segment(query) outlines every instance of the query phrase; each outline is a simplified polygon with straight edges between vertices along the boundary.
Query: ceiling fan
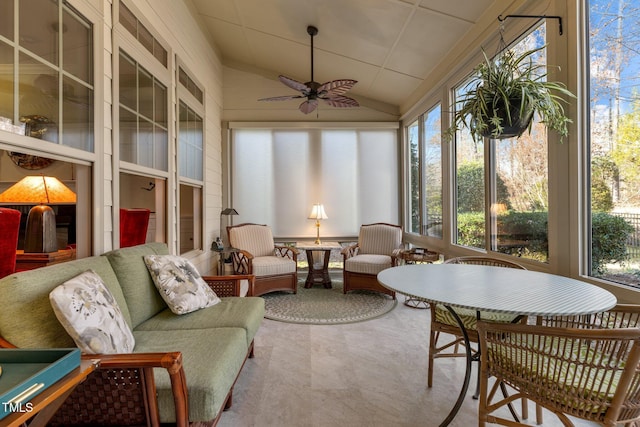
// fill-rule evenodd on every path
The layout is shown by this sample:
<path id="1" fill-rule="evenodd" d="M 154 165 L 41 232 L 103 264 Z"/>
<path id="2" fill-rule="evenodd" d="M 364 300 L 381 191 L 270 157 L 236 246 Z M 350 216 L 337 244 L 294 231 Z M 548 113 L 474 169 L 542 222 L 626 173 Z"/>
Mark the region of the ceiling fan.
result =
<path id="1" fill-rule="evenodd" d="M 299 110 L 305 114 L 313 112 L 318 107 L 318 99 L 322 100 L 330 106 L 341 108 L 358 107 L 359 103 L 354 99 L 343 95 L 349 90 L 358 82 L 356 80 L 346 79 L 334 80 L 321 84 L 314 81 L 313 37 L 318 34 L 318 29 L 313 26 L 307 26 L 307 32 L 311 38 L 311 78 L 309 82 L 302 83 L 281 74 L 278 78 L 281 82 L 287 86 L 300 92 L 302 95 L 293 95 L 272 97 L 259 99 L 259 101 L 282 101 L 301 98 L 306 98 L 306 101 L 300 104 Z"/>

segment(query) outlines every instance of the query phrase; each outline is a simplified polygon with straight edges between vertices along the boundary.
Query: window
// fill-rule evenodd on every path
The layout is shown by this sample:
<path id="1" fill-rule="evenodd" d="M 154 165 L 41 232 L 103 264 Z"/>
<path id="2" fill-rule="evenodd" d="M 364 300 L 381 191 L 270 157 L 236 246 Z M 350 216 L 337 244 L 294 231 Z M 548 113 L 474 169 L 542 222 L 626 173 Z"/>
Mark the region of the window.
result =
<path id="1" fill-rule="evenodd" d="M 162 171 L 168 171 L 168 157 L 167 88 L 133 59 L 121 51 L 119 64 L 120 130 L 120 160 Z"/>
<path id="2" fill-rule="evenodd" d="M 442 238 L 442 165 L 441 122 L 441 106 L 437 104 L 408 127 L 410 182 L 410 228 L 411 232 L 438 238 Z"/>
<path id="3" fill-rule="evenodd" d="M 200 181 L 203 181 L 203 119 L 181 100 L 179 104 L 179 128 L 178 132 L 179 158 L 179 176 L 189 178 Z"/>
<path id="4" fill-rule="evenodd" d="M 410 200 L 409 198 L 410 208 L 410 223 L 409 228 L 412 233 L 420 233 L 421 228 L 420 205 L 421 183 L 420 176 L 420 169 L 419 130 L 419 123 L 416 121 L 407 127 L 407 134 L 409 149 L 409 168 L 410 172 L 409 176 Z"/>
<path id="5" fill-rule="evenodd" d="M 455 136 L 456 192 L 456 243 L 468 247 L 498 252 L 544 262 L 548 262 L 548 149 L 546 127 L 534 116 L 531 133 L 526 132 L 518 138 L 495 140 L 474 141 L 467 129 L 460 130 Z M 510 48 L 516 51 L 530 50 L 545 45 L 546 26 L 543 24 L 535 28 Z M 457 101 L 470 89 L 468 81 L 457 86 L 454 91 Z M 546 65 L 546 50 L 542 49 L 534 60 Z"/>
<path id="6" fill-rule="evenodd" d="M 167 51 L 160 43 L 140 21 L 136 17 L 133 13 L 124 3 L 120 2 L 119 7 L 119 21 L 128 32 L 141 43 L 142 46 L 148 51 L 166 68 L 168 63 L 167 57 L 168 57 Z"/>
<path id="7" fill-rule="evenodd" d="M 458 131 L 455 136 L 455 156 L 456 232 L 454 242 L 459 245 L 482 249 L 485 249 L 485 192 L 486 188 L 485 181 L 485 152 L 484 141 L 475 141 L 466 128 Z M 469 81 L 466 81 L 454 89 L 455 100 L 461 99 L 468 90 Z"/>
<path id="8" fill-rule="evenodd" d="M 590 204 L 590 249 L 588 275 L 635 287 L 640 286 L 640 142 L 640 80 L 637 75 L 640 64 L 640 53 L 637 48 L 640 38 L 637 28 L 640 23 L 640 8 L 637 2 L 625 0 L 606 1 L 600 0 L 588 0 L 588 55 L 586 59 L 590 90 L 589 144 L 590 170 L 589 200 Z"/>
<path id="9" fill-rule="evenodd" d="M 0 62 L 4 65 L 0 71 L 0 80 L 6 85 L 0 93 L 0 120 L 6 124 L 19 125 L 24 122 L 24 128 L 2 127 L 36 138 L 90 152 L 94 151 L 94 139 L 93 36 L 93 26 L 66 2 L 53 2 L 49 0 L 35 0 L 7 1 L 2 2 L 3 11 L 0 23 Z M 12 11 L 17 9 L 19 18 L 18 25 L 14 25 Z"/>
<path id="10" fill-rule="evenodd" d="M 135 2 L 120 2 L 114 2 L 118 11 L 118 24 L 115 28 L 114 58 L 117 74 L 114 79 L 117 88 L 115 92 L 115 108 L 117 144 L 116 156 L 119 161 L 119 207 L 124 208 L 147 208 L 151 210 L 147 241 L 165 242 L 176 241 L 179 230 L 168 226 L 180 217 L 180 189 L 177 182 L 170 179 L 176 172 L 177 150 L 178 104 L 169 106 L 170 86 L 172 81 L 171 56 L 161 43 L 148 22 L 142 22 L 144 15 L 132 13 Z M 171 136 L 172 149 L 170 149 L 169 132 L 171 120 L 175 120 L 176 133 Z M 175 201 L 169 212 L 168 200 Z"/>
<path id="11" fill-rule="evenodd" d="M 183 67 L 179 67 L 178 76 L 179 85 L 178 89 L 179 105 L 177 129 L 178 133 L 178 159 L 179 199 L 179 240 L 180 254 L 193 250 L 203 249 L 203 214 L 202 191 L 204 184 L 203 174 L 204 150 L 204 132 L 202 115 L 204 114 L 203 99 L 203 91 L 187 73 Z"/>
<path id="12" fill-rule="evenodd" d="M 329 219 L 323 221 L 321 231 L 324 236 L 343 237 L 356 237 L 361 224 L 376 222 L 399 223 L 397 131 L 395 122 L 387 128 L 347 129 L 233 129 L 231 152 L 231 179 L 233 183 L 231 204 L 239 213 L 234 221 L 266 223 L 271 226 L 275 237 L 316 237 L 314 222 L 308 219 L 313 203 L 323 203 Z"/>
<path id="13" fill-rule="evenodd" d="M 423 133 L 424 148 L 422 158 L 422 164 L 424 168 L 424 177 L 425 199 L 423 203 L 424 209 L 423 234 L 434 237 L 442 238 L 442 216 L 443 218 L 442 205 L 443 196 L 442 169 L 441 108 L 439 103 L 428 112 L 424 118 Z"/>

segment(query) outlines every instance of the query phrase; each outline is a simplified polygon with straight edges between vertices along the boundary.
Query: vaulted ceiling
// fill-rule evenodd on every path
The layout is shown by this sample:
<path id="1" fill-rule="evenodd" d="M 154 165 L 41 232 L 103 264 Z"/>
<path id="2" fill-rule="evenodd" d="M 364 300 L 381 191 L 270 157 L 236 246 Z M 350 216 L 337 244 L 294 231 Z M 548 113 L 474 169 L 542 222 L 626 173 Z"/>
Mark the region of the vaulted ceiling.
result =
<path id="1" fill-rule="evenodd" d="M 364 104 L 378 103 L 397 109 L 423 82 L 442 59 L 478 21 L 494 1 L 490 0 L 191 0 L 221 55 L 224 66 L 257 74 L 275 83 L 255 85 L 246 97 L 248 102 L 264 97 L 295 94 L 293 90 L 279 83 L 275 84 L 278 75 L 283 74 L 303 82 L 310 80 L 310 39 L 306 29 L 308 25 L 315 25 L 320 31 L 314 39 L 315 81 L 322 82 L 337 79 L 355 79 L 359 83 L 348 93 Z M 271 107 L 297 109 L 298 100 L 283 102 Z"/>

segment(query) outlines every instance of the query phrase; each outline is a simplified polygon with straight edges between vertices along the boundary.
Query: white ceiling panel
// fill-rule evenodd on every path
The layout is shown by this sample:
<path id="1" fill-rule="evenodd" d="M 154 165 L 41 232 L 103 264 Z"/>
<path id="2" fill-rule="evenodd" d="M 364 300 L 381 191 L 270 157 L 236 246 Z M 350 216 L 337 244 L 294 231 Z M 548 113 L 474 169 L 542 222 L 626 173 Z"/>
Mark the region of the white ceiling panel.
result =
<path id="1" fill-rule="evenodd" d="M 439 62 L 464 36 L 494 2 L 494 0 L 191 0 L 220 52 L 224 65 L 240 71 L 241 79 L 225 81 L 225 97 L 234 94 L 233 107 L 241 110 L 243 101 L 260 111 L 264 108 L 297 108 L 295 102 L 275 107 L 272 103 L 255 103 L 255 99 L 296 93 L 276 80 L 279 73 L 306 83 L 310 77 L 310 37 L 306 30 L 308 25 L 315 25 L 320 31 L 314 39 L 315 70 L 313 79 L 320 83 L 337 79 L 356 79 L 359 83 L 348 93 L 370 105 L 384 105 L 392 110 L 402 104 L 420 85 Z M 246 79 L 247 73 L 254 73 L 260 77 L 254 79 Z M 225 79 L 230 79 L 230 72 L 225 72 Z M 225 101 L 225 109 L 232 106 Z M 238 89 L 228 84 L 238 84 Z"/>

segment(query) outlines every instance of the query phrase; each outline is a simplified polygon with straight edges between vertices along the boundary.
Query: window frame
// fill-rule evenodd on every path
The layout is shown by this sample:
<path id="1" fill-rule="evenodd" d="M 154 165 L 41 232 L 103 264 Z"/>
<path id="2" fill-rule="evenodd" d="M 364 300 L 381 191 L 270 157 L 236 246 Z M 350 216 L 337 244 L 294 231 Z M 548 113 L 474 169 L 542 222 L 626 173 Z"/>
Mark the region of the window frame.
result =
<path id="1" fill-rule="evenodd" d="M 176 163 L 177 209 L 181 209 L 181 202 L 182 186 L 187 186 L 199 190 L 199 203 L 194 200 L 193 225 L 193 247 L 183 253 L 182 230 L 181 216 L 179 211 L 176 215 L 177 223 L 177 247 L 183 255 L 195 251 L 203 251 L 206 240 L 204 233 L 204 187 L 206 175 L 205 165 L 206 151 L 206 114 L 204 102 L 206 95 L 204 87 L 193 75 L 185 64 L 177 57 L 175 62 L 176 82 L 176 106 L 177 110 L 175 127 L 176 135 L 176 144 L 175 153 Z M 202 119 L 202 153 L 201 164 L 202 176 L 201 180 L 180 175 L 180 117 L 179 110 L 182 102 Z M 203 98 L 202 102 L 194 96 L 192 92 L 180 82 L 180 73 L 181 69 L 199 90 Z"/>

